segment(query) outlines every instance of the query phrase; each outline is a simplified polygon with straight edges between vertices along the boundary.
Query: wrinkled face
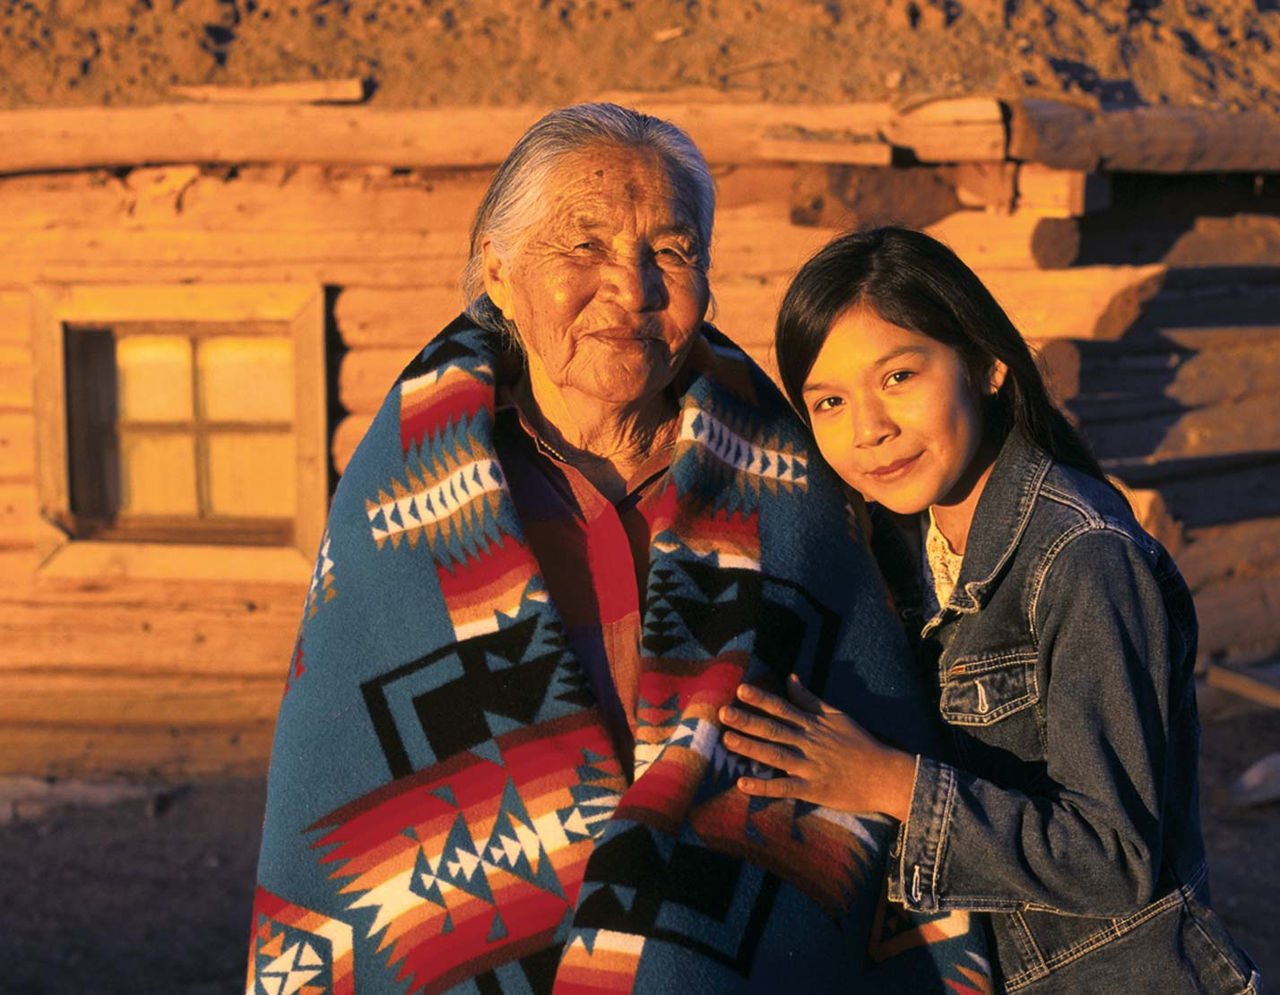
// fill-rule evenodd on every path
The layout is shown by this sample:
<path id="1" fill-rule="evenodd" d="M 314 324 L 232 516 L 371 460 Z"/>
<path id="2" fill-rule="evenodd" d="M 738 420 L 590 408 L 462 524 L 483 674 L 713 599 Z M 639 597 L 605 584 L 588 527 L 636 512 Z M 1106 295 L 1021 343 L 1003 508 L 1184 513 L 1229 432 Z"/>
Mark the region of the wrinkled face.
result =
<path id="1" fill-rule="evenodd" d="M 824 457 L 837 473 L 863 496 L 901 514 L 916 514 L 935 504 L 950 505 L 964 497 L 983 435 L 979 402 L 959 353 L 941 342 L 883 320 L 870 307 L 855 307 L 836 320 L 804 384 L 803 397 L 816 440 Z M 997 363 L 985 388 L 994 392 L 1003 381 L 1004 365 Z"/>
<path id="2" fill-rule="evenodd" d="M 671 182 L 655 154 L 602 146 L 566 157 L 552 174 L 546 190 L 546 210 L 509 258 L 501 258 L 491 244 L 485 247 L 486 291 L 505 316 L 515 322 L 534 377 L 543 376 L 562 389 L 572 389 L 608 403 L 627 404 L 658 393 L 671 382 L 694 339 L 709 303 L 709 290 L 692 205 Z"/>

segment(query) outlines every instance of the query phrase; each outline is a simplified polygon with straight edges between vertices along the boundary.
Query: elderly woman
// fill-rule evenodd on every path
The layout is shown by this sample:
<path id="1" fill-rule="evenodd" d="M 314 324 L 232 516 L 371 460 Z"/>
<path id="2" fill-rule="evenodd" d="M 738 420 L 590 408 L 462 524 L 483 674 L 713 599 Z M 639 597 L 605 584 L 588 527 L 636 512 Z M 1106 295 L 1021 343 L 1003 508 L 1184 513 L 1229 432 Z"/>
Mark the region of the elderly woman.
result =
<path id="1" fill-rule="evenodd" d="M 905 642 L 839 485 L 812 455 L 801 428 L 765 375 L 706 323 L 714 187 L 702 155 L 676 126 L 610 104 L 589 104 L 556 111 L 531 127 L 498 171 L 475 221 L 465 284 L 473 303 L 401 375 L 343 477 L 330 516 L 282 702 L 272 760 L 250 955 L 250 992 L 671 990 L 985 991 L 986 972 L 965 913 L 911 920 L 884 910 L 881 875 L 893 824 L 878 815 L 854 816 L 782 799 L 752 799 L 734 786 L 745 763 L 722 748 L 718 712 L 744 680 L 776 689 L 790 672 L 893 744 L 919 750 L 929 737 L 929 708 L 907 671 Z"/>

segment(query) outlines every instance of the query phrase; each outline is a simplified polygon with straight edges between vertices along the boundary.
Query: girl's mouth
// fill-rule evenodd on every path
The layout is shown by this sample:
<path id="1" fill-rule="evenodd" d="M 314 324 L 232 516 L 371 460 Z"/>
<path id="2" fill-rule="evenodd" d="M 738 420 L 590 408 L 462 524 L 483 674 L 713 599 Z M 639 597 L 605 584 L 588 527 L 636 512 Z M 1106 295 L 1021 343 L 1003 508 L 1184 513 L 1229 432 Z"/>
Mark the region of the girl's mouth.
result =
<path id="1" fill-rule="evenodd" d="M 906 475 L 918 460 L 921 454 L 916 455 L 891 462 L 868 472 L 868 476 L 880 482 L 886 482 Z"/>

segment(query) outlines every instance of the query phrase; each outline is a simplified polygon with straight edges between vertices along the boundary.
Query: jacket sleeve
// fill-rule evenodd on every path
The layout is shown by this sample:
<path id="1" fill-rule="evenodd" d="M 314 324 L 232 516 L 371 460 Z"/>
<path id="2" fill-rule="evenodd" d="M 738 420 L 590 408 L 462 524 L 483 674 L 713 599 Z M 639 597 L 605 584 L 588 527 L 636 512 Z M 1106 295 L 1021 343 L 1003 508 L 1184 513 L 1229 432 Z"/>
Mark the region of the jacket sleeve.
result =
<path id="1" fill-rule="evenodd" d="M 1150 903 L 1157 885 L 1174 713 L 1186 687 L 1194 654 L 1194 624 L 1183 627 L 1169 615 L 1155 569 L 1162 551 L 1114 529 L 1085 526 L 1065 538 L 1028 593 L 1028 609 L 1037 639 L 1038 671 L 1046 677 L 1042 700 L 1045 735 L 1045 775 L 1037 794 L 1013 790 L 934 759 L 920 758 L 891 894 L 912 910 L 963 909 L 993 911 L 1036 909 L 1076 915 L 1119 916 Z M 1194 619 L 1188 595 L 1188 620 Z"/>

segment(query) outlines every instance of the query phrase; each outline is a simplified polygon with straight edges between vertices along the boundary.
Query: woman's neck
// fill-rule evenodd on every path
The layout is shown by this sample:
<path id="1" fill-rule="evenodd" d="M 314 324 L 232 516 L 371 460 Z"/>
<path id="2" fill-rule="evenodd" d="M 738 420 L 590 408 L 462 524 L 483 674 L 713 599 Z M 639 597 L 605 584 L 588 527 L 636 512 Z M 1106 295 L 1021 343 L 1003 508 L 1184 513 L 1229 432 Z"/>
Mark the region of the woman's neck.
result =
<path id="1" fill-rule="evenodd" d="M 547 379 L 536 376 L 525 376 L 516 390 L 517 403 L 544 445 L 563 461 L 574 466 L 606 496 L 615 501 L 625 496 L 627 483 L 633 474 L 656 450 L 672 441 L 678 417 L 678 404 L 670 391 L 663 391 L 632 403 L 617 405 L 578 392 L 564 391 Z"/>

